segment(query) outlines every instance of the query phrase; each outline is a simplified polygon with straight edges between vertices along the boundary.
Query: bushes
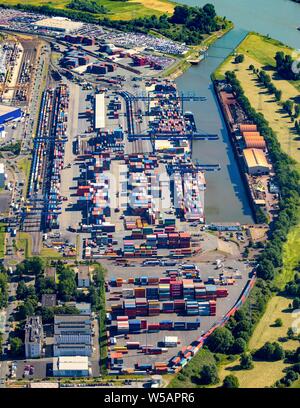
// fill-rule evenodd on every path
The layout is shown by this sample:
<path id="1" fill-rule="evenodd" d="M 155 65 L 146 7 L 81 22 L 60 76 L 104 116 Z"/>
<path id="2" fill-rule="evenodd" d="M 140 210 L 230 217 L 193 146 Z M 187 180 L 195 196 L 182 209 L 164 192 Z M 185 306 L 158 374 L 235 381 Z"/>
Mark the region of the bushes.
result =
<path id="1" fill-rule="evenodd" d="M 270 343 L 271 342 L 266 342 L 262 347 L 255 352 L 254 357 L 259 360 L 266 361 L 277 361 L 281 360 L 285 357 L 285 353 L 282 347 L 276 342 Z"/>
<path id="2" fill-rule="evenodd" d="M 217 328 L 208 338 L 206 344 L 209 349 L 211 352 L 226 353 L 230 352 L 232 347 L 234 343 L 234 338 L 230 331 L 225 327 L 220 327 L 222 328 Z"/>
<path id="3" fill-rule="evenodd" d="M 218 373 L 216 365 L 212 364 L 213 365 L 204 365 L 200 371 L 200 383 L 204 385 L 216 384 L 219 380 Z"/>
<path id="4" fill-rule="evenodd" d="M 239 388 L 239 382 L 237 377 L 233 375 L 229 375 L 224 378 L 222 388 Z"/>

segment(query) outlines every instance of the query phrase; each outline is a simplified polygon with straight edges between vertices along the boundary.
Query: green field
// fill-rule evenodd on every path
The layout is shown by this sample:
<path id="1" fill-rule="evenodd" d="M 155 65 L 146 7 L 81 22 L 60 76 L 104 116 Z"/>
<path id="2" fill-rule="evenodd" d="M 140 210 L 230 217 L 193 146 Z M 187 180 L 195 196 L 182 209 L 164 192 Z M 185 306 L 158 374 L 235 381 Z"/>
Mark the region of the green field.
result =
<path id="1" fill-rule="evenodd" d="M 116 20 L 128 20 L 140 17 L 150 16 L 154 14 L 159 15 L 166 13 L 172 14 L 174 6 L 173 2 L 165 0 L 130 0 L 126 1 L 104 0 L 96 0 L 96 3 L 105 7 L 109 12 L 105 14 L 94 14 L 92 15 L 100 18 L 107 17 Z M 48 5 L 47 6 L 59 9 L 67 9 L 67 6 L 72 0 L 54 0 L 50 1 L 44 0 L 24 0 L 22 4 L 38 6 Z M 20 4 L 20 0 L 3 0 L 2 4 L 15 5 Z"/>

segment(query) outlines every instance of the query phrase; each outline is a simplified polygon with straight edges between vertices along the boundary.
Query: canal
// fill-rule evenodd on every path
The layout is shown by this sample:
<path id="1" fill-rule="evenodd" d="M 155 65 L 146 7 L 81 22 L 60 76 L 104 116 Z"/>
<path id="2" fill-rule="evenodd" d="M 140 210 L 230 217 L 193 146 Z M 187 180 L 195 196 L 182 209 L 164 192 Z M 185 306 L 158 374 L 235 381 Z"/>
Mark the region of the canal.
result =
<path id="1" fill-rule="evenodd" d="M 179 0 L 184 4 L 201 6 L 209 2 L 214 4 L 218 14 L 226 17 L 234 22 L 235 28 L 217 41 L 210 48 L 206 59 L 197 66 L 193 66 L 176 80 L 179 92 L 194 92 L 208 99 L 204 102 L 188 102 L 184 103 L 184 110 L 193 110 L 198 130 L 203 133 L 218 134 L 219 141 L 195 141 L 193 147 L 193 158 L 205 164 L 221 164 L 221 170 L 214 172 L 206 172 L 207 186 L 205 197 L 205 210 L 207 222 L 225 222 L 238 221 L 242 223 L 248 223 L 253 221 L 251 211 L 246 193 L 230 143 L 226 126 L 215 97 L 210 76 L 220 64 L 244 38 L 248 31 L 255 31 L 270 36 L 296 48 L 300 47 L 300 32 L 296 30 L 300 23 L 300 5 L 289 0 L 254 0 L 250 2 L 245 0 L 215 0 L 209 1 L 197 0 Z"/>

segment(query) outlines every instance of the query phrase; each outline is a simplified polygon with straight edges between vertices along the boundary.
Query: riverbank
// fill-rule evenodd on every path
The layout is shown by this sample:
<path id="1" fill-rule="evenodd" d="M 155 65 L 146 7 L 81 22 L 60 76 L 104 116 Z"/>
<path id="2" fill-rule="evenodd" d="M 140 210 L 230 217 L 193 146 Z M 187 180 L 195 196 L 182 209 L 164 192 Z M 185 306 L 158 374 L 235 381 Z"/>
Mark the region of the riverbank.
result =
<path id="1" fill-rule="evenodd" d="M 188 60 L 191 60 L 199 58 L 199 52 L 206 52 L 209 47 L 213 45 L 216 41 L 226 35 L 230 31 L 234 28 L 233 22 L 227 20 L 225 28 L 211 34 L 206 37 L 200 44 L 196 46 L 192 46 L 190 51 L 186 53 L 186 55 L 175 64 L 163 72 L 162 76 L 171 80 L 175 80 L 185 73 L 192 65 Z M 202 60 L 198 63 L 201 64 Z"/>
<path id="2" fill-rule="evenodd" d="M 256 70 L 264 70 L 271 76 L 271 80 L 275 87 L 282 92 L 282 101 L 293 100 L 298 97 L 298 81 L 293 82 L 280 79 L 275 71 L 275 62 L 274 57 L 278 50 L 290 55 L 293 50 L 280 42 L 255 33 L 249 33 L 246 37 L 236 48 L 232 54 L 221 63 L 215 73 L 215 77 L 219 80 L 224 79 L 226 71 L 234 71 L 237 78 L 242 86 L 243 90 L 251 105 L 257 112 L 261 112 L 275 133 L 283 151 L 295 160 L 295 169 L 299 171 L 300 161 L 298 141 L 293 130 L 293 120 L 282 110 L 281 105 L 274 97 L 257 79 L 257 72 L 248 66 L 253 65 Z M 266 311 L 256 327 L 249 343 L 249 351 L 251 352 L 260 347 L 267 341 L 275 341 L 280 342 L 286 337 L 286 333 L 292 322 L 292 315 L 287 306 L 291 303 L 291 299 L 283 296 L 273 296 L 268 303 Z M 241 387 L 251 387 L 260 388 L 272 385 L 284 375 L 283 369 L 288 366 L 281 361 L 271 363 L 263 362 L 254 362 L 254 370 L 241 370 L 238 364 L 234 363 L 224 366 L 219 372 L 221 380 L 232 371 L 238 379 Z M 299 249 L 300 245 L 300 223 L 292 227 L 288 234 L 282 250 L 282 267 L 273 280 L 274 286 L 282 290 L 293 278 L 296 268 L 300 261 Z M 284 349 L 296 349 L 296 343 L 288 341 L 281 344 Z M 244 54 L 244 61 L 237 64 L 234 60 L 234 54 Z M 277 318 L 283 321 L 282 329 L 274 328 L 274 322 Z"/>

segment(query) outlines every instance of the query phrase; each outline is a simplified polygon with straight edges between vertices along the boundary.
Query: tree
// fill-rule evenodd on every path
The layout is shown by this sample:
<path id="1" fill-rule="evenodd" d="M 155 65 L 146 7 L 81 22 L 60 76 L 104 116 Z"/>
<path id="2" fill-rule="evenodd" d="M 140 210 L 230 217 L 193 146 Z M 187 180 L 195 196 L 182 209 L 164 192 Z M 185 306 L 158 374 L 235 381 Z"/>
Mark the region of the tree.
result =
<path id="1" fill-rule="evenodd" d="M 287 336 L 289 339 L 293 339 L 295 333 L 294 332 L 292 328 L 290 326 L 287 331 Z"/>
<path id="2" fill-rule="evenodd" d="M 300 307 L 300 298 L 296 298 L 294 299 L 293 300 L 293 304 L 292 302 L 293 308 L 294 309 L 299 309 Z"/>
<path id="3" fill-rule="evenodd" d="M 214 365 L 205 365 L 201 368 L 200 373 L 200 383 L 204 385 L 215 384 L 219 381 L 217 369 L 216 365 L 212 364 Z"/>
<path id="4" fill-rule="evenodd" d="M 277 327 L 282 327 L 283 324 L 282 319 L 278 318 L 277 318 L 274 323 L 274 326 Z"/>
<path id="5" fill-rule="evenodd" d="M 262 347 L 255 352 L 255 357 L 260 360 L 267 361 L 276 361 L 284 359 L 285 353 L 282 347 L 276 342 L 270 343 L 272 342 L 266 342 Z"/>
<path id="6" fill-rule="evenodd" d="M 274 93 L 276 101 L 280 101 L 282 96 L 282 91 L 280 90 L 275 89 L 277 90 L 274 92 Z"/>
<path id="7" fill-rule="evenodd" d="M 285 111 L 291 116 L 293 115 L 293 107 L 294 105 L 292 101 L 290 100 L 288 100 L 284 102 L 282 106 Z"/>
<path id="8" fill-rule="evenodd" d="M 6 307 L 8 299 L 8 278 L 6 273 L 0 273 L 0 309 L 4 307 Z"/>
<path id="9" fill-rule="evenodd" d="M 257 268 L 257 276 L 263 279 L 267 280 L 271 280 L 274 278 L 275 274 L 275 270 L 273 265 L 271 261 L 267 259 L 263 259 L 259 264 Z"/>
<path id="10" fill-rule="evenodd" d="M 298 104 L 296 104 L 294 110 L 295 111 L 294 116 L 295 118 L 299 118 L 298 117 L 300 113 L 300 105 Z"/>
<path id="11" fill-rule="evenodd" d="M 246 348 L 246 341 L 242 338 L 240 337 L 236 339 L 232 347 L 232 348 L 231 352 L 234 354 L 239 354 L 244 352 Z"/>
<path id="12" fill-rule="evenodd" d="M 19 306 L 18 312 L 18 316 L 19 320 L 23 320 L 30 316 L 34 315 L 35 309 L 32 302 L 29 300 L 28 300 L 23 303 L 23 304 Z"/>
<path id="13" fill-rule="evenodd" d="M 244 353 L 244 354 L 241 355 L 240 361 L 240 365 L 242 369 L 247 370 L 254 368 L 253 367 L 253 361 L 252 356 L 253 355 Z"/>
<path id="14" fill-rule="evenodd" d="M 175 6 L 174 10 L 173 15 L 170 20 L 172 23 L 179 24 L 183 24 L 186 22 L 189 15 L 190 14 L 189 9 L 186 5 L 177 5 L 179 6 Z"/>
<path id="15" fill-rule="evenodd" d="M 234 338 L 231 332 L 225 327 L 220 327 L 222 328 L 217 328 L 208 338 L 206 343 L 210 351 L 214 352 L 225 353 L 229 352 L 234 343 Z"/>
<path id="16" fill-rule="evenodd" d="M 239 382 L 237 377 L 233 375 L 229 375 L 225 377 L 223 381 L 223 388 L 239 388 Z"/>
<path id="17" fill-rule="evenodd" d="M 234 58 L 235 63 L 241 63 L 243 62 L 245 57 L 244 56 L 243 54 L 238 54 L 235 58 L 235 60 Z"/>
<path id="18" fill-rule="evenodd" d="M 18 337 L 14 337 L 10 339 L 10 341 L 11 351 L 12 355 L 16 356 L 20 356 L 22 355 L 24 351 L 23 352 L 24 345 L 22 339 Z"/>

